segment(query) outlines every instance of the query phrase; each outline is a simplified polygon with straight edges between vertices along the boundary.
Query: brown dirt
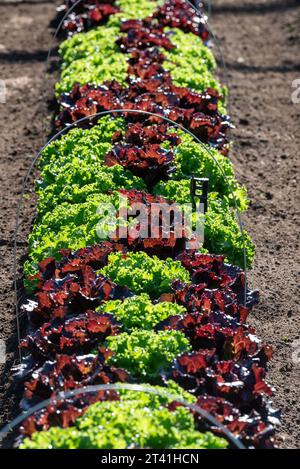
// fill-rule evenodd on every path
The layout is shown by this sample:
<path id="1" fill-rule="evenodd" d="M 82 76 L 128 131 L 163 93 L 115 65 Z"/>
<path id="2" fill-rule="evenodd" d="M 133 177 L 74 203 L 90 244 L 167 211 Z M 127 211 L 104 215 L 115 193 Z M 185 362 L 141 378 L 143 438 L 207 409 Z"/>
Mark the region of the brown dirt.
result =
<path id="1" fill-rule="evenodd" d="M 299 213 L 300 201 L 299 194 L 300 104 L 293 104 L 291 98 L 293 80 L 300 78 L 300 1 L 224 0 L 215 0 L 210 21 L 222 46 L 229 78 L 231 117 L 237 128 L 233 133 L 234 148 L 231 154 L 239 179 L 247 186 L 252 203 L 249 210 L 243 219 L 256 245 L 256 258 L 249 280 L 251 287 L 259 289 L 261 293 L 260 305 L 253 311 L 252 322 L 260 337 L 274 346 L 274 357 L 271 363 L 268 379 L 276 388 L 274 403 L 283 411 L 283 424 L 277 440 L 281 447 L 299 448 L 300 420 L 300 364 L 293 363 L 292 354 L 294 350 L 293 342 L 300 338 L 300 315 L 297 296 L 299 273 Z"/>
<path id="2" fill-rule="evenodd" d="M 231 116 L 237 128 L 233 133 L 234 145 L 232 156 L 239 179 L 247 185 L 252 202 L 244 221 L 257 246 L 256 259 L 253 271 L 249 275 L 250 286 L 261 290 L 261 302 L 251 317 L 259 336 L 274 346 L 275 354 L 269 370 L 269 381 L 276 387 L 275 404 L 283 410 L 283 425 L 278 437 L 279 446 L 290 448 L 300 447 L 298 436 L 300 432 L 300 364 L 292 363 L 293 341 L 300 338 L 300 318 L 297 299 L 297 279 L 299 260 L 299 239 L 297 229 L 299 222 L 299 194 L 298 190 L 300 136 L 299 131 L 300 105 L 291 104 L 292 81 L 300 77 L 299 45 L 300 41 L 300 2 L 295 0 L 215 0 L 210 22 L 221 42 L 227 65 L 231 98 Z M 0 104 L 1 126 L 0 150 L 2 211 L 0 215 L 1 285 L 0 301 L 1 305 L 0 337 L 7 342 L 7 362 L 3 368 L 1 388 L 1 424 L 19 413 L 10 380 L 12 365 L 17 361 L 16 348 L 16 330 L 12 284 L 13 237 L 17 204 L 24 176 L 34 155 L 46 140 L 50 129 L 51 114 L 43 98 L 45 83 L 45 61 L 50 41 L 50 22 L 55 15 L 53 2 L 10 5 L 0 5 L 1 28 L 0 33 L 0 79 L 5 80 L 8 92 L 7 104 Z M 35 206 L 34 197 L 29 194 L 22 212 L 17 258 L 26 253 L 26 240 Z"/>
<path id="3" fill-rule="evenodd" d="M 35 154 L 46 141 L 51 127 L 51 116 L 43 90 L 48 88 L 45 72 L 45 64 L 51 37 L 50 21 L 55 15 L 54 2 L 23 4 L 0 4 L 0 80 L 4 80 L 6 85 L 6 103 L 0 103 L 0 120 L 2 124 L 0 128 L 0 181 L 2 206 L 0 216 L 0 250 L 1 254 L 0 293 L 1 314 L 0 331 L 0 338 L 6 341 L 6 364 L 1 366 L 0 400 L 1 416 L 1 426 L 18 413 L 17 402 L 10 378 L 12 366 L 18 363 L 17 343 L 13 283 L 13 241 L 16 219 L 17 207 L 24 177 Z M 26 253 L 26 241 L 35 207 L 35 199 L 32 193 L 33 180 L 31 177 L 29 186 L 31 190 L 27 191 L 24 207 L 21 213 L 17 253 L 20 268 L 22 256 Z"/>

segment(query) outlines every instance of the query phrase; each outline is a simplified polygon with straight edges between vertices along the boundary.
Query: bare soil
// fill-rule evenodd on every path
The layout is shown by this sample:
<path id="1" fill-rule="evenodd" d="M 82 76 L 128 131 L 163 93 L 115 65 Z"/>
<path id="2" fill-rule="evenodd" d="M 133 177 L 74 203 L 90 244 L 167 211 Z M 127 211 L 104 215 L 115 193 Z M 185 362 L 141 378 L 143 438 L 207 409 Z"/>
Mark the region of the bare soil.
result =
<path id="1" fill-rule="evenodd" d="M 300 77 L 300 0 L 214 0 L 210 22 L 223 49 L 229 81 L 231 117 L 236 127 L 232 134 L 234 145 L 231 154 L 239 179 L 247 186 L 252 203 L 243 220 L 257 247 L 254 268 L 249 274 L 250 287 L 261 290 L 261 302 L 252 315 L 252 322 L 261 338 L 274 346 L 274 357 L 269 368 L 268 381 L 276 387 L 274 404 L 283 411 L 283 425 L 278 434 L 278 446 L 289 448 L 300 448 L 300 364 L 293 360 L 293 354 L 297 349 L 296 341 L 300 338 L 300 314 L 297 296 L 299 272 L 299 194 L 300 104 L 292 104 L 292 81 Z M 7 351 L 6 364 L 2 366 L 0 416 L 2 425 L 18 414 L 17 401 L 11 379 L 11 367 L 18 362 L 13 284 L 13 239 L 18 201 L 22 188 L 22 182 L 33 157 L 46 141 L 51 128 L 52 111 L 43 91 L 53 85 L 46 80 L 45 62 L 53 31 L 52 21 L 55 16 L 55 2 L 2 3 L 0 5 L 0 80 L 5 80 L 7 91 L 7 103 L 0 105 L 1 124 L 0 129 L 0 188 L 1 192 L 0 233 L 1 268 L 0 277 L 0 301 L 1 307 L 0 336 L 6 343 Z M 26 253 L 26 240 L 34 213 L 35 199 L 32 192 L 33 182 L 31 177 L 21 216 L 17 250 L 18 268 L 20 273 L 22 258 Z"/>

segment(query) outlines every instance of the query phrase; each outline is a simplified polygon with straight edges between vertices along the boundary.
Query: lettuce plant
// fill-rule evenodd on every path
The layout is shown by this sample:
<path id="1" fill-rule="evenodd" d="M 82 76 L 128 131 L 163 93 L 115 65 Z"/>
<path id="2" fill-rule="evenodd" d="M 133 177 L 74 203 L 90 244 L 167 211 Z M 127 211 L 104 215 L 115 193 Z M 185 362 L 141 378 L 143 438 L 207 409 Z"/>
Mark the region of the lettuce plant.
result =
<path id="1" fill-rule="evenodd" d="M 128 60 L 129 56 L 121 52 L 115 41 L 120 34 L 120 23 L 116 26 L 107 24 L 93 29 L 87 33 L 80 33 L 65 41 L 60 46 L 59 53 L 62 59 L 62 65 L 61 78 L 56 87 L 56 92 L 58 96 L 65 92 L 70 91 L 74 83 L 103 83 L 104 81 L 113 79 L 124 84 L 127 76 Z"/>
<path id="2" fill-rule="evenodd" d="M 217 194 L 211 192 L 208 203 L 209 207 L 205 215 L 204 234 L 204 246 L 208 252 L 215 254 L 224 254 L 229 262 L 244 268 L 244 247 L 245 249 L 246 263 L 249 269 L 252 265 L 255 251 L 255 247 L 249 235 L 246 230 L 241 228 L 237 220 L 236 212 L 228 206 L 228 201 L 226 198 L 220 199 Z"/>
<path id="3" fill-rule="evenodd" d="M 166 196 L 171 200 L 176 200 L 181 203 L 190 203 L 190 180 L 191 176 L 205 178 L 209 178 L 209 191 L 217 193 L 228 198 L 231 206 L 235 207 L 234 198 L 240 211 L 246 210 L 249 204 L 246 188 L 237 182 L 232 162 L 218 150 L 203 144 L 202 145 L 195 141 L 192 136 L 179 129 L 175 132 L 181 138 L 181 143 L 173 148 L 176 171 L 172 175 L 172 179 L 158 183 L 154 189 L 154 193 Z M 168 142 L 164 142 L 163 146 L 168 148 Z"/>
<path id="4" fill-rule="evenodd" d="M 184 269 L 179 261 L 175 261 L 169 258 L 165 260 L 161 260 L 155 256 L 151 257 L 143 252 L 130 252 L 125 255 L 116 251 L 116 253 L 111 253 L 108 257 L 108 264 L 98 272 L 103 274 L 119 285 L 126 286 L 136 294 L 146 293 L 152 298 L 157 298 L 163 293 L 171 292 L 171 284 L 173 280 L 180 280 L 184 282 L 189 282 L 189 273 Z"/>
<path id="5" fill-rule="evenodd" d="M 245 229 L 242 230 L 238 222 L 236 210 L 231 206 L 230 199 L 226 197 L 220 198 L 217 193 L 213 192 L 208 194 L 208 209 L 205 215 L 193 214 L 193 221 L 195 225 L 196 219 L 203 220 L 204 234 L 203 252 L 209 252 L 213 254 L 224 254 L 229 262 L 244 268 L 244 248 L 245 250 L 247 267 L 251 267 L 253 260 L 255 251 L 255 247 L 249 235 Z M 189 181 L 183 180 L 181 181 L 169 181 L 166 183 L 162 183 L 157 186 L 155 192 L 161 194 L 169 200 L 173 200 L 179 204 L 191 204 L 190 185 Z"/>
<path id="6" fill-rule="evenodd" d="M 47 184 L 47 179 L 42 177 L 37 184 L 37 192 L 39 197 L 38 208 L 38 212 L 39 216 L 51 211 L 57 206 L 65 203 L 72 204 L 78 204 L 85 203 L 92 195 L 104 194 L 111 190 L 115 191 L 121 189 L 130 189 L 134 187 L 139 190 L 146 190 L 146 186 L 142 179 L 133 175 L 131 172 L 118 165 L 111 167 L 105 167 L 102 163 L 96 162 L 91 165 L 86 161 L 81 161 L 75 157 L 74 160 L 62 167 L 55 179 L 51 184 Z M 49 166 L 44 170 L 49 171 Z"/>
<path id="7" fill-rule="evenodd" d="M 59 250 L 67 248 L 74 250 L 98 243 L 102 240 L 108 239 L 109 235 L 113 232 L 115 225 L 115 220 L 110 224 L 108 212 L 98 208 L 105 206 L 115 207 L 117 213 L 120 208 L 126 206 L 126 201 L 120 198 L 120 193 L 116 191 L 109 194 L 102 194 L 98 192 L 97 186 L 92 185 L 86 188 L 87 192 L 82 191 L 81 195 L 86 199 L 83 203 L 63 203 L 57 206 L 51 211 L 38 218 L 29 237 L 29 252 L 31 261 L 36 264 L 44 258 L 57 254 Z M 216 193 L 209 193 L 208 212 L 204 216 L 204 249 L 216 254 L 225 254 L 229 261 L 243 267 L 244 263 L 244 253 L 243 248 L 245 242 L 245 247 L 248 266 L 251 266 L 254 254 L 254 247 L 248 234 L 244 230 L 243 235 L 236 219 L 235 211 L 230 207 L 227 198 L 220 199 Z M 117 222 L 120 227 L 129 227 L 132 222 L 118 215 Z M 26 270 L 27 276 L 31 270 L 26 263 Z M 89 194 L 90 188 L 94 188 L 94 193 Z M 147 283 L 147 275 L 141 288 Z M 142 288 L 137 293 L 142 292 Z"/>
<path id="8" fill-rule="evenodd" d="M 185 33 L 177 28 L 165 28 L 169 35 L 171 41 L 176 47 L 168 51 L 164 51 L 165 59 L 163 66 L 165 70 L 170 71 L 174 85 L 184 87 L 188 87 L 196 91 L 201 92 L 208 88 L 212 88 L 217 89 L 223 95 L 225 90 L 221 88 L 217 80 L 213 77 L 213 73 L 216 67 L 216 62 L 212 52 L 208 47 L 204 45 L 202 39 L 192 33 Z"/>
<path id="9" fill-rule="evenodd" d="M 108 348 L 113 351 L 113 355 L 109 358 L 107 363 L 124 369 L 129 372 L 131 376 L 135 378 L 140 382 L 147 382 L 154 383 L 160 380 L 160 372 L 169 368 L 173 360 L 179 355 L 191 349 L 188 339 L 179 331 L 161 331 L 157 332 L 137 329 L 129 333 L 122 333 L 116 336 L 107 337 L 106 343 Z"/>
<path id="10" fill-rule="evenodd" d="M 125 131 L 125 123 L 123 119 L 119 117 L 114 119 L 109 116 L 103 116 L 96 125 L 89 129 L 74 128 L 69 130 L 67 134 L 52 142 L 44 149 L 39 163 L 39 167 L 43 172 L 43 177 L 48 178 L 53 183 L 56 175 L 63 171 L 62 166 L 76 158 L 80 161 L 85 161 L 91 165 L 98 161 L 103 162 L 105 154 L 113 148 L 112 139 L 115 132 L 121 131 Z"/>
<path id="11" fill-rule="evenodd" d="M 109 19 L 109 24 L 118 24 L 118 22 L 131 19 L 136 20 L 141 20 L 151 15 L 155 12 L 156 8 L 163 4 L 165 2 L 162 0 L 143 0 L 142 2 L 139 0 L 116 0 L 115 5 L 120 8 L 120 12 Z"/>
<path id="12" fill-rule="evenodd" d="M 111 16 L 107 24 L 96 28 L 86 33 L 79 33 L 63 42 L 59 50 L 62 61 L 61 79 L 56 88 L 57 95 L 70 91 L 74 83 L 91 83 L 100 84 L 107 80 L 115 80 L 122 84 L 126 83 L 130 53 L 122 53 L 115 40 L 121 36 L 120 24 L 123 19 L 136 19 L 129 3 L 127 11 Z M 223 95 L 225 91 L 213 76 L 213 72 L 216 67 L 216 62 L 210 49 L 204 45 L 200 37 L 192 33 L 186 33 L 177 28 L 164 28 L 174 47 L 170 50 L 160 49 L 165 57 L 163 64 L 164 69 L 170 72 L 174 84 L 182 87 L 186 86 L 201 92 L 208 88 L 215 88 Z"/>

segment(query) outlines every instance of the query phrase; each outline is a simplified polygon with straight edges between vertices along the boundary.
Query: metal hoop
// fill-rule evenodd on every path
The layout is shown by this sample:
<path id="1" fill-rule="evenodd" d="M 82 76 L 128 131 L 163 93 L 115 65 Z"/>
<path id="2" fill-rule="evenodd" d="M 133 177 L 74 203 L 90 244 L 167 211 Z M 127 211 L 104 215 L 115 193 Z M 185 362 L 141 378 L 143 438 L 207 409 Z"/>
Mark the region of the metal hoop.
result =
<path id="1" fill-rule="evenodd" d="M 88 386 L 84 388 L 77 388 L 73 390 L 65 392 L 61 392 L 50 398 L 45 400 L 26 411 L 21 414 L 10 423 L 7 424 L 0 432 L 0 442 L 25 419 L 47 406 L 51 404 L 55 405 L 57 401 L 67 399 L 81 394 L 99 391 L 122 390 L 128 390 L 132 391 L 143 392 L 160 396 L 182 404 L 208 421 L 213 425 L 219 428 L 234 445 L 239 449 L 245 449 L 245 447 L 231 432 L 214 417 L 209 413 L 196 404 L 189 404 L 186 400 L 181 398 L 166 391 L 156 389 L 149 386 L 135 384 L 124 383 L 120 384 L 116 384 L 96 385 Z"/>
<path id="2" fill-rule="evenodd" d="M 14 284 L 16 307 L 16 319 L 18 331 L 17 332 L 18 343 L 20 344 L 21 339 L 18 306 L 17 272 L 17 257 L 16 253 L 17 249 L 17 240 L 20 214 L 22 209 L 25 190 L 27 184 L 31 173 L 37 161 L 46 147 L 53 141 L 79 124 L 96 117 L 101 117 L 108 115 L 130 113 L 137 113 L 160 118 L 189 134 L 196 142 L 200 144 L 205 151 L 211 156 L 227 183 L 234 201 L 236 215 L 242 238 L 243 249 L 244 267 L 245 282 L 244 287 L 244 304 L 246 307 L 247 299 L 247 256 L 245 246 L 245 242 L 243 226 L 237 202 L 233 190 L 223 169 L 213 154 L 197 136 L 183 126 L 168 118 L 155 113 L 145 111 L 130 109 L 117 109 L 115 110 L 103 111 L 80 119 L 72 123 L 70 126 L 66 127 L 50 138 L 50 139 L 34 157 L 25 177 L 23 182 L 22 189 L 18 205 L 14 237 L 14 255 L 13 260 Z M 19 346 L 19 358 L 22 362 L 22 353 Z"/>

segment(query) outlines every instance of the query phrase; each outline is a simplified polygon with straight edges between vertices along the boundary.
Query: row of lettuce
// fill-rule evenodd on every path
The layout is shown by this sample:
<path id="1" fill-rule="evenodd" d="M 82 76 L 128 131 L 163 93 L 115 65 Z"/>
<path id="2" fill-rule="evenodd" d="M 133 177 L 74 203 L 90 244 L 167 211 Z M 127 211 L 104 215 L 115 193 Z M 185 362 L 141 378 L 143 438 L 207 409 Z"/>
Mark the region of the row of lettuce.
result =
<path id="1" fill-rule="evenodd" d="M 56 88 L 59 109 L 55 123 L 58 130 L 64 129 L 63 135 L 47 146 L 39 162 L 40 176 L 36 186 L 38 197 L 37 214 L 29 240 L 29 255 L 24 268 L 26 287 L 30 295 L 23 307 L 29 317 L 29 330 L 21 345 L 27 356 L 18 377 L 24 390 L 20 408 L 26 410 L 62 391 L 77 391 L 53 402 L 26 419 L 22 424 L 20 448 L 227 448 L 231 444 L 217 425 L 213 425 L 182 403 L 196 404 L 207 411 L 246 446 L 258 448 L 272 446 L 274 429 L 278 421 L 278 412 L 273 409 L 270 400 L 272 389 L 265 382 L 266 365 L 272 354 L 271 348 L 261 343 L 246 319 L 257 299 L 255 293 L 245 290 L 244 260 L 250 268 L 254 255 L 254 246 L 248 234 L 237 222 L 236 211 L 244 212 L 248 205 L 247 191 L 237 182 L 232 163 L 228 157 L 229 147 L 226 134 L 231 125 L 226 112 L 226 90 L 214 79 L 215 59 L 207 45 L 208 33 L 204 16 L 184 0 L 86 0 L 77 4 L 69 0 L 64 8 L 74 7 L 63 23 L 69 37 L 59 46 L 62 63 L 61 78 Z M 112 234 L 107 227 L 107 220 L 99 206 L 109 204 L 114 208 L 121 226 L 128 228 L 132 222 L 123 218 L 123 210 L 141 202 L 149 212 L 142 231 L 150 224 L 151 204 L 163 203 L 173 208 L 191 202 L 190 177 L 209 178 L 208 208 L 204 216 L 204 244 L 198 251 L 185 249 L 186 238 L 176 238 L 174 225 L 170 236 L 121 237 L 119 232 Z M 112 383 L 142 384 L 152 392 L 114 390 L 83 392 L 87 386 Z M 99 228 L 106 229 L 104 238 L 99 239 Z"/>

